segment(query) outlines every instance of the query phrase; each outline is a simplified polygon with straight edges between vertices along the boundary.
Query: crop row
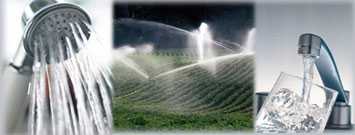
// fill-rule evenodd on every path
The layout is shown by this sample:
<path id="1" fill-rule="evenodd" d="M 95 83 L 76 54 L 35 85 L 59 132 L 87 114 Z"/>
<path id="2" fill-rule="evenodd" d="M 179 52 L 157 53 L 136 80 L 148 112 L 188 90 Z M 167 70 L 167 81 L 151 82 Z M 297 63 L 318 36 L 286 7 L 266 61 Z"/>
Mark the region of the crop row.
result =
<path id="1" fill-rule="evenodd" d="M 127 101 L 142 106 L 159 106 L 168 111 L 187 113 L 217 113 L 221 112 L 225 113 L 236 112 L 252 112 L 253 100 L 254 67 L 253 56 L 245 56 L 243 57 L 217 61 L 216 64 L 216 71 L 214 72 L 209 71 L 208 68 L 203 65 L 190 68 L 181 71 L 157 78 L 149 79 L 145 79 L 129 78 L 132 73 L 124 71 L 121 67 L 115 72 L 119 72 L 125 76 L 121 78 L 115 83 L 119 85 L 118 89 L 119 93 L 118 96 Z M 124 75 L 125 73 L 129 73 L 129 75 Z M 127 95 L 133 92 L 134 94 Z M 165 66 L 161 66 L 162 69 Z"/>

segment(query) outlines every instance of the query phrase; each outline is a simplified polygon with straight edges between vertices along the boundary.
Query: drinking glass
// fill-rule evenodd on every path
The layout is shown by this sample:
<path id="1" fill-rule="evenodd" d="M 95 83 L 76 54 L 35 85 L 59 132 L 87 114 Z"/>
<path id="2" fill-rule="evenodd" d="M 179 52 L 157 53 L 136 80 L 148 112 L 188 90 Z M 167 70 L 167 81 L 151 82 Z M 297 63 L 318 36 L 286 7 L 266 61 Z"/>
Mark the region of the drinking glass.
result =
<path id="1" fill-rule="evenodd" d="M 279 77 L 273 87 L 270 93 L 258 114 L 255 125 L 256 129 L 256 132 L 261 133 L 319 133 L 323 132 L 337 96 L 338 92 L 329 88 L 310 82 L 312 81 L 307 80 L 311 86 L 310 94 L 308 100 L 305 100 L 302 95 L 303 91 L 303 78 L 295 76 L 285 73 L 281 73 Z"/>

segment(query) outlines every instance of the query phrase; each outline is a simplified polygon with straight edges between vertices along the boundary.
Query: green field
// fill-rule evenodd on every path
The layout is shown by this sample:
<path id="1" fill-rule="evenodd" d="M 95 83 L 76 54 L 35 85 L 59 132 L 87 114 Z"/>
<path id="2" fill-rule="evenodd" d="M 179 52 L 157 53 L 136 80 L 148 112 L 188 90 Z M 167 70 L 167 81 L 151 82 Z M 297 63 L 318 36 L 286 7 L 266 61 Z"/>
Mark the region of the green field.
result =
<path id="1" fill-rule="evenodd" d="M 159 53 L 130 55 L 129 58 L 136 62 L 150 77 L 147 79 L 138 74 L 118 60 L 116 62 L 113 68 L 115 91 L 113 102 L 114 128 L 119 131 L 136 130 L 211 130 L 252 130 L 253 122 L 253 101 L 254 79 L 254 57 L 250 55 L 214 61 L 214 64 L 208 63 L 201 65 L 190 67 L 164 76 L 156 77 L 156 75 L 184 66 L 195 63 L 195 57 L 181 53 L 163 53 Z"/>

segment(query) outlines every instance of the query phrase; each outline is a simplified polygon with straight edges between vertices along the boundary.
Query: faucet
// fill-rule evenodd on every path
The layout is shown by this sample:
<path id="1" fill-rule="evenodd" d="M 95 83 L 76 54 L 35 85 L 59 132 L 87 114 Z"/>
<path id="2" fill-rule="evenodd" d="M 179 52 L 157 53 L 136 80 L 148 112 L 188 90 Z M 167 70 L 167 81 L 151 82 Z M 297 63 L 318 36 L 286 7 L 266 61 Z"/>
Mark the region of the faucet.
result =
<path id="1" fill-rule="evenodd" d="M 304 33 L 299 38 L 298 49 L 298 53 L 306 57 L 316 57 L 315 64 L 317 69 L 324 86 L 336 90 L 338 93 L 336 100 L 326 126 L 327 129 L 352 129 L 351 118 L 351 107 L 349 104 L 349 91 L 344 90 L 335 61 L 331 53 L 331 52 L 326 43 L 321 37 L 314 34 L 308 33 Z M 268 92 L 260 92 L 256 94 L 256 112 L 258 112 L 262 105 L 268 95 Z"/>
<path id="2" fill-rule="evenodd" d="M 26 117 L 26 113 L 28 105 L 27 101 L 28 101 L 27 91 L 31 79 L 32 73 L 34 46 L 35 42 L 37 42 L 39 37 L 45 39 L 45 45 L 53 43 L 63 42 L 64 37 L 69 37 L 71 41 L 74 41 L 74 37 L 70 29 L 69 23 L 82 20 L 90 24 L 91 22 L 89 15 L 80 7 L 74 4 L 58 2 L 55 0 L 31 0 L 27 7 L 26 7 L 22 17 L 22 21 L 24 26 L 24 33 L 21 40 L 15 55 L 6 68 L 1 78 L 3 93 L 4 98 L 0 100 L 6 102 L 5 106 L 0 108 L 0 112 L 4 112 L 4 116 L 1 116 L 5 127 L 0 127 L 0 134 L 4 133 L 5 134 L 16 132 L 21 132 L 25 129 Z M 75 42 L 72 42 L 73 48 L 76 53 L 79 49 Z M 89 35 L 89 30 L 82 25 L 85 35 Z M 61 45 L 66 45 L 68 44 L 62 43 Z M 48 64 L 48 55 L 46 58 Z M 46 53 L 49 52 L 47 47 Z"/>
<path id="3" fill-rule="evenodd" d="M 321 79 L 323 83 L 323 85 L 327 87 L 337 91 L 338 95 L 330 117 L 327 124 L 327 128 L 352 128 L 351 121 L 351 109 L 349 103 L 349 92 L 344 90 L 335 61 L 332 55 L 330 50 L 324 40 L 320 36 L 313 34 L 309 33 L 305 33 L 300 36 L 299 40 L 299 44 L 298 53 L 305 57 L 309 56 L 313 57 L 317 57 L 315 64 L 318 71 Z"/>
<path id="4" fill-rule="evenodd" d="M 317 57 L 316 61 L 315 62 L 316 66 L 324 85 L 325 86 L 332 89 L 336 90 L 339 94 L 337 97 L 336 101 L 339 102 L 343 102 L 347 104 L 348 104 L 348 100 L 346 96 L 345 95 L 345 91 L 342 84 L 338 71 L 336 64 L 330 50 L 326 44 L 322 39 L 322 38 L 316 35 L 306 33 L 308 34 L 302 34 L 299 39 L 299 43 L 298 54 L 305 56 Z"/>

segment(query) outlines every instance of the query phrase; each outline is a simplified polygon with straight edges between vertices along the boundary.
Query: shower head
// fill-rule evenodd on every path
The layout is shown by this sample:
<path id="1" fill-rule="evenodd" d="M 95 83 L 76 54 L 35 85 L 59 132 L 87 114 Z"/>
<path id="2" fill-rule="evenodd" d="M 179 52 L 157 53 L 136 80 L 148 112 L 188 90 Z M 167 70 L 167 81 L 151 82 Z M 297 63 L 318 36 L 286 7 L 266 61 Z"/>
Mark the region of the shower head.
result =
<path id="1" fill-rule="evenodd" d="M 55 0 L 32 0 L 25 9 L 25 11 L 22 17 L 22 20 L 24 27 L 23 41 L 19 48 L 14 61 L 12 65 L 18 66 L 24 66 L 23 63 L 31 63 L 27 60 L 34 57 L 36 46 L 41 46 L 42 50 L 45 54 L 47 63 L 51 62 L 48 57 L 50 52 L 55 53 L 53 54 L 59 53 L 58 50 L 61 49 L 62 53 L 66 54 L 68 48 L 68 44 L 71 44 L 74 52 L 78 52 L 79 50 L 73 31 L 82 31 L 83 35 L 88 39 L 90 35 L 89 30 L 85 23 L 92 24 L 89 16 L 83 9 L 76 5 L 68 3 L 60 3 Z M 68 55 L 64 55 L 64 59 L 68 59 Z"/>
<path id="2" fill-rule="evenodd" d="M 2 107 L 5 111 L 4 115 L 6 122 L 4 129 L 9 133 L 17 129 L 17 126 L 21 127 L 26 115 L 28 106 L 28 91 L 31 87 L 31 76 L 36 68 L 32 68 L 39 62 L 49 64 L 55 63 L 70 58 L 74 54 L 80 51 L 82 46 L 90 36 L 89 25 L 91 25 L 91 21 L 87 13 L 83 9 L 76 5 L 67 3 L 60 3 L 54 0 L 32 0 L 25 9 L 22 19 L 24 27 L 24 32 L 19 45 L 17 51 L 12 60 L 10 60 L 9 67 L 6 67 L 1 78 L 5 82 L 1 88 L 5 90 L 1 93 L 6 97 L 4 101 L 12 104 L 4 107 Z M 41 54 L 39 59 L 38 54 Z"/>
<path id="3" fill-rule="evenodd" d="M 65 36 L 73 40 L 70 41 L 75 41 L 73 33 L 70 24 L 78 23 L 83 30 L 84 34 L 88 37 L 89 36 L 88 29 L 84 26 L 85 24 L 79 22 L 86 22 L 90 23 L 90 19 L 87 13 L 83 9 L 76 5 L 67 3 L 59 3 L 54 0 L 33 0 L 26 8 L 22 18 L 23 23 L 25 27 L 24 40 L 24 45 L 26 52 L 33 56 L 34 46 L 37 42 L 38 44 L 55 45 L 61 45 L 66 46 Z M 73 47 L 77 52 L 77 47 L 76 42 L 72 42 Z"/>

